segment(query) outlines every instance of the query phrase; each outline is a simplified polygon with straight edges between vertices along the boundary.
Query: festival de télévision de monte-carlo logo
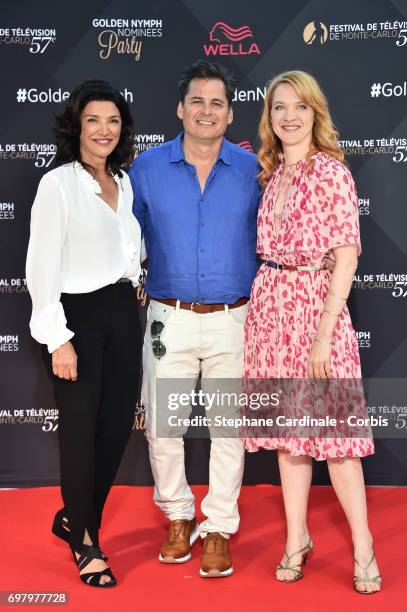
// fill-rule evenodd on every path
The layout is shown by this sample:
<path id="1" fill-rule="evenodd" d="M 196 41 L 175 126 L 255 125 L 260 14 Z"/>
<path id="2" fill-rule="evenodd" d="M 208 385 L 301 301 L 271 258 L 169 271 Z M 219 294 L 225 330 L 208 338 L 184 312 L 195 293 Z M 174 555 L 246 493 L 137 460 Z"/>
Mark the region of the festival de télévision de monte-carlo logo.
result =
<path id="1" fill-rule="evenodd" d="M 254 36 L 251 27 L 247 25 L 242 26 L 237 28 L 233 28 L 223 21 L 217 21 L 210 30 L 209 35 L 210 44 L 204 44 L 203 48 L 206 56 L 239 56 L 256 54 L 260 56 L 260 50 L 258 44 L 253 40 Z"/>

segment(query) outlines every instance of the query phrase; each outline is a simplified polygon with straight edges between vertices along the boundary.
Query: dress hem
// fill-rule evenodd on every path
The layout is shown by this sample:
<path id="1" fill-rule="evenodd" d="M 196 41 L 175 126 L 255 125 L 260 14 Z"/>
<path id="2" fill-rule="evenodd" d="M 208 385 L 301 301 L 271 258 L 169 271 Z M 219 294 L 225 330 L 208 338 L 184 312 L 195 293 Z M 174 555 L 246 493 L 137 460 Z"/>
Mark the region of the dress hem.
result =
<path id="1" fill-rule="evenodd" d="M 374 447 L 365 452 L 361 452 L 360 449 L 350 449 L 351 453 L 348 452 L 341 454 L 337 452 L 331 455 L 327 452 L 322 456 L 316 456 L 316 453 L 308 452 L 304 452 L 300 450 L 287 448 L 287 446 L 282 444 L 262 445 L 255 447 L 251 446 L 249 447 L 244 444 L 245 450 L 251 454 L 263 449 L 268 451 L 277 450 L 283 450 L 288 452 L 292 456 L 309 456 L 317 461 L 323 461 L 329 459 L 354 458 L 358 457 L 361 458 L 375 454 Z"/>

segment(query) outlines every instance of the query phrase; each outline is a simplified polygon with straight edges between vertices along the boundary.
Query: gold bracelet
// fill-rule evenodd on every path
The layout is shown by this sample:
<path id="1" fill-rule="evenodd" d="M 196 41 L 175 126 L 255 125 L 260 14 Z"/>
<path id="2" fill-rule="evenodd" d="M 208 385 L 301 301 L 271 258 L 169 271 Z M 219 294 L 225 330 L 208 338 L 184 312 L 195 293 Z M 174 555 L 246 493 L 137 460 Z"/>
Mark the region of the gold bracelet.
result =
<path id="1" fill-rule="evenodd" d="M 322 311 L 325 313 L 327 313 L 333 316 L 340 317 L 341 315 L 341 313 L 336 313 L 332 311 L 325 309 Z"/>
<path id="2" fill-rule="evenodd" d="M 332 345 L 332 339 L 331 341 L 326 339 L 327 340 L 318 339 L 320 338 L 315 337 L 315 339 L 314 340 L 322 344 L 331 345 Z"/>
<path id="3" fill-rule="evenodd" d="M 347 300 L 347 298 L 344 298 L 333 293 L 332 291 L 328 290 L 328 293 L 334 297 L 338 299 L 342 300 L 346 302 Z"/>

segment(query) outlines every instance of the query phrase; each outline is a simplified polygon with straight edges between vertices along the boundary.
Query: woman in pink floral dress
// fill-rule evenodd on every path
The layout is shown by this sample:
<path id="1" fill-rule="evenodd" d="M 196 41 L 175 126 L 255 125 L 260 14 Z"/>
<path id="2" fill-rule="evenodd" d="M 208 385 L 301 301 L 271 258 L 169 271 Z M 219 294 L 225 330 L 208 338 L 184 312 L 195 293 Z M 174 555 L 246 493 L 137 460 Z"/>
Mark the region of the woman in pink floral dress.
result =
<path id="1" fill-rule="evenodd" d="M 270 84 L 260 125 L 261 148 L 259 153 L 260 177 L 265 192 L 259 209 L 257 253 L 263 261 L 252 287 L 251 302 L 245 328 L 245 379 L 284 378 L 297 379 L 332 378 L 361 380 L 358 346 L 346 304 L 360 251 L 357 195 L 351 174 L 343 162 L 343 154 L 337 143 L 338 135 L 333 126 L 326 99 L 315 79 L 300 70 L 278 75 Z M 277 449 L 287 523 L 287 541 L 283 559 L 276 569 L 277 579 L 288 583 L 303 577 L 301 567 L 314 546 L 307 527 L 307 505 L 312 473 L 312 459 L 327 460 L 331 481 L 351 527 L 355 559 L 354 588 L 363 594 L 380 591 L 381 582 L 372 546 L 372 538 L 368 525 L 364 481 L 360 458 L 372 454 L 375 448 L 371 437 L 247 437 L 244 444 L 251 453 L 261 448 Z M 325 258 L 335 259 L 335 267 L 332 273 L 324 267 Z"/>

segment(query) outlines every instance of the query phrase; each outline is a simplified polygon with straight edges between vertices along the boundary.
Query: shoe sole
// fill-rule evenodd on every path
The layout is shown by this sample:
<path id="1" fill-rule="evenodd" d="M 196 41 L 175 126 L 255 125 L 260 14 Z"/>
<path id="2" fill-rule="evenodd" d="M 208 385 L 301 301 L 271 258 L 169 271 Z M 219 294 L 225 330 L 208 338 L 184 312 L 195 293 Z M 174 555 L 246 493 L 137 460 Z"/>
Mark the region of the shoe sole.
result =
<path id="1" fill-rule="evenodd" d="M 158 559 L 161 563 L 174 564 L 181 564 L 186 562 L 191 559 L 191 552 L 183 557 L 178 558 L 172 557 L 162 557 L 160 552 Z M 190 537 L 190 546 L 192 547 L 197 540 L 199 536 L 199 525 L 197 524 L 195 528 Z"/>
<path id="2" fill-rule="evenodd" d="M 200 576 L 204 578 L 220 578 L 229 576 L 233 574 L 234 570 L 233 566 L 224 571 L 216 570 L 211 570 L 208 572 L 203 571 L 205 570 L 200 569 Z"/>

